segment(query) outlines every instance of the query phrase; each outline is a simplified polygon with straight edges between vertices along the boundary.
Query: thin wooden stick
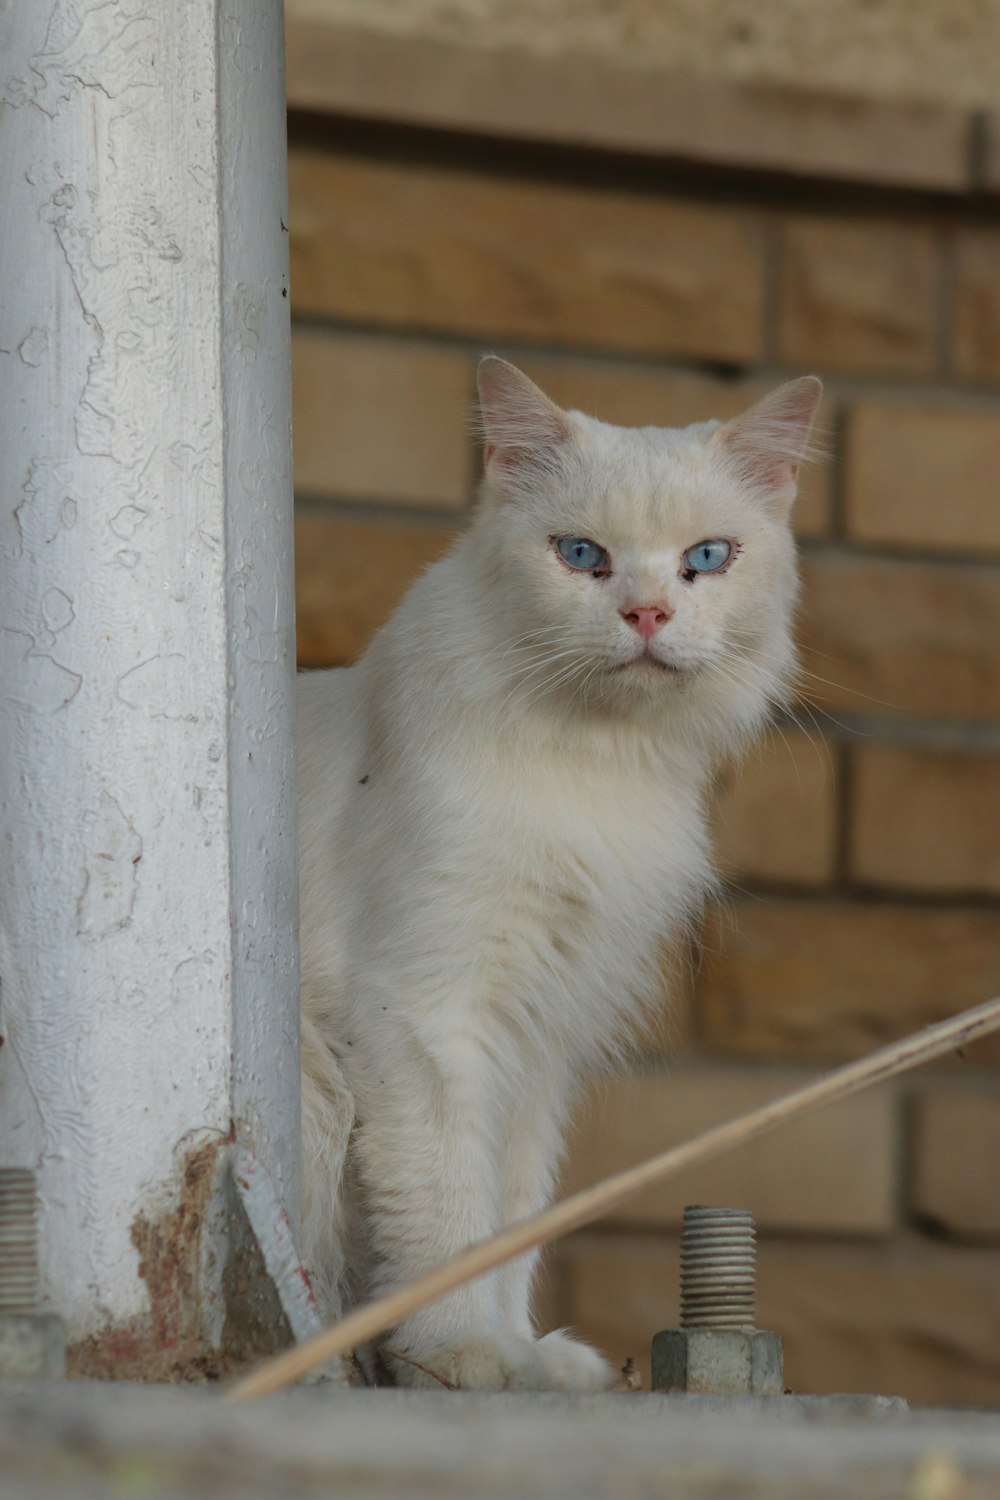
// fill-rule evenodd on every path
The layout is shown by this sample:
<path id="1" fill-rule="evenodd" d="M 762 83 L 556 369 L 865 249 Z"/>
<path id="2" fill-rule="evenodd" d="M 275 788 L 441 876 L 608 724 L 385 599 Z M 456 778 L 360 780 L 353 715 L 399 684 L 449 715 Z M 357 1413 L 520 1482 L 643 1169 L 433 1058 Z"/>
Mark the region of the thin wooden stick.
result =
<path id="1" fill-rule="evenodd" d="M 758 1137 L 811 1111 L 836 1102 L 1000 1029 L 1000 998 L 996 998 L 826 1074 L 799 1089 L 577 1193 L 545 1211 L 514 1224 L 490 1240 L 476 1244 L 408 1284 L 355 1311 L 319 1335 L 265 1362 L 229 1389 L 225 1399 L 232 1403 L 262 1397 L 289 1385 L 322 1364 L 391 1329 L 405 1317 L 471 1279 L 589 1223 L 667 1177 Z"/>

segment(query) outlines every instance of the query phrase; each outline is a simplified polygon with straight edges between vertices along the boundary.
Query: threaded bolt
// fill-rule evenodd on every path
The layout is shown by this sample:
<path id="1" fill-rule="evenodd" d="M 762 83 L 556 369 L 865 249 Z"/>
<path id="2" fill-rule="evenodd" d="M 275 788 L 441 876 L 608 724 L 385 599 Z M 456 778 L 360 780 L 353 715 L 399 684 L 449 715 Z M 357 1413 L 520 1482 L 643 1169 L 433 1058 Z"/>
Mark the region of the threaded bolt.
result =
<path id="1" fill-rule="evenodd" d="M 0 1314 L 33 1315 L 37 1312 L 39 1274 L 38 1269 L 38 1246 L 37 1205 L 34 1173 L 28 1169 L 14 1168 L 0 1168 Z"/>
<path id="2" fill-rule="evenodd" d="M 696 1206 L 687 1206 L 684 1211 L 681 1244 L 681 1328 L 686 1329 L 706 1329 L 752 1331 L 755 1327 L 755 1226 L 750 1210 Z"/>

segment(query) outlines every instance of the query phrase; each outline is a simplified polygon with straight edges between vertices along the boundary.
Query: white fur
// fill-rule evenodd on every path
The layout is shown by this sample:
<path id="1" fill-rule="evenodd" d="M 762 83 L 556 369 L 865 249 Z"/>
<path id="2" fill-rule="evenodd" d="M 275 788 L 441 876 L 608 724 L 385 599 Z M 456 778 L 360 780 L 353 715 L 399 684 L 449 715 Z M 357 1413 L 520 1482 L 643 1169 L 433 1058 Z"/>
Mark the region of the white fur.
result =
<path id="1" fill-rule="evenodd" d="M 478 515 L 452 552 L 419 579 L 356 667 L 303 677 L 300 688 L 304 1258 L 326 1313 L 399 1284 L 549 1201 L 567 1117 L 582 1077 L 626 1052 L 659 992 L 661 944 L 694 923 L 713 881 L 704 799 L 720 760 L 742 747 L 788 690 L 796 567 L 787 515 L 820 388 L 814 379 L 794 382 L 733 423 L 670 429 L 618 429 L 556 407 L 513 366 L 488 358 L 480 375 L 488 463 Z M 529 1309 L 534 1258 L 528 1257 L 416 1313 L 389 1336 L 382 1355 L 398 1382 L 491 1388 L 598 1388 L 609 1374 L 599 1355 L 558 1333 L 536 1341 Z M 737 539 L 742 550 L 725 573 L 683 580 L 680 557 L 693 544 L 712 537 Z M 592 538 L 612 555 L 611 577 L 571 572 L 550 541 L 564 535 Z M 673 615 L 651 643 L 661 664 L 630 665 L 642 646 L 622 612 L 654 604 Z"/>

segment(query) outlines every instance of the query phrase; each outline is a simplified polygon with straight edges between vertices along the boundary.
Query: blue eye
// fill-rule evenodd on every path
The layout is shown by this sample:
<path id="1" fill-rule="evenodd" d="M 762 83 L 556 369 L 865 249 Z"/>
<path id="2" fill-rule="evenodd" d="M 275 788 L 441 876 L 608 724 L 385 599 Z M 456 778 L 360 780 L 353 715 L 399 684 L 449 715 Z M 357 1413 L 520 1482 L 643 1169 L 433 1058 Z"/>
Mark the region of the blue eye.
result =
<path id="1" fill-rule="evenodd" d="M 697 573 L 709 573 L 719 571 L 731 558 L 733 551 L 732 543 L 722 539 L 710 539 L 698 543 L 685 553 L 683 559 L 684 566 L 687 571 Z"/>
<path id="2" fill-rule="evenodd" d="M 558 538 L 556 543 L 559 554 L 570 567 L 582 571 L 592 571 L 606 568 L 609 563 L 609 557 L 605 550 L 589 539 L 572 537 Z"/>

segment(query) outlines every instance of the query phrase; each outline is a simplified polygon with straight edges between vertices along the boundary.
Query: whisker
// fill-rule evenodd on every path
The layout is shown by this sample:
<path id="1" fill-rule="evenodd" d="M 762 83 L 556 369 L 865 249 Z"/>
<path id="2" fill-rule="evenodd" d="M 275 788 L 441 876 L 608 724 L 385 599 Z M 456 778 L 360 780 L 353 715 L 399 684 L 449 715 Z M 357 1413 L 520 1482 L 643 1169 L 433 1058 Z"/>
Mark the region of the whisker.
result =
<path id="1" fill-rule="evenodd" d="M 865 733 L 853 726 L 846 724 L 820 705 L 815 698 L 807 699 L 797 687 L 797 679 L 801 677 L 810 677 L 840 690 L 884 707 L 899 709 L 902 705 L 875 698 L 831 680 L 822 678 L 802 667 L 800 663 L 796 663 L 794 674 L 796 685 L 794 708 L 808 714 L 821 738 L 825 738 L 816 718 L 817 714 L 846 733 L 857 735 Z M 766 658 L 759 658 L 764 663 Z"/>
<path id="2" fill-rule="evenodd" d="M 501 664 L 511 655 L 526 653 L 564 644 L 573 639 L 575 632 L 567 630 L 556 633 L 549 633 L 545 635 L 533 632 L 518 638 L 507 646 L 500 655 Z"/>
<path id="3" fill-rule="evenodd" d="M 594 677 L 601 668 L 603 664 L 599 659 L 592 666 L 580 685 L 580 692 L 586 704 L 589 698 L 588 688 Z"/>
<path id="4" fill-rule="evenodd" d="M 817 731 L 821 736 L 823 731 L 816 722 L 816 716 L 820 715 L 845 733 L 859 737 L 873 737 L 870 732 L 862 730 L 855 726 L 846 723 L 818 705 L 815 701 L 810 702 L 798 697 L 794 706 L 794 711 L 808 714 L 813 723 L 816 724 Z"/>
<path id="5" fill-rule="evenodd" d="M 787 737 L 778 723 L 772 722 L 769 726 L 769 733 L 778 735 L 783 744 L 795 771 L 796 785 L 797 791 L 801 794 L 802 788 L 801 772 Z"/>
<path id="6" fill-rule="evenodd" d="M 568 656 L 575 656 L 576 652 L 568 650 L 550 654 L 519 674 L 513 686 L 499 706 L 500 713 L 512 702 L 516 702 L 518 693 L 534 678 L 541 672 L 544 672 L 556 662 Z M 546 682 L 543 677 L 543 687 Z"/>
<path id="7" fill-rule="evenodd" d="M 523 712 L 534 703 L 560 686 L 565 684 L 585 669 L 586 663 L 577 662 L 563 668 L 553 679 L 543 680 L 540 684 L 536 684 L 526 697 L 519 702 L 518 707 Z"/>
<path id="8" fill-rule="evenodd" d="M 525 670 L 517 667 L 518 677 L 500 708 L 504 708 L 513 702 L 530 702 L 536 688 L 544 692 L 560 680 L 563 674 L 572 674 L 579 665 L 581 669 L 587 665 L 587 660 L 581 662 L 579 650 L 574 648 L 548 653 Z M 528 686 L 528 694 L 522 692 Z M 540 675 L 540 680 L 531 682 Z"/>
<path id="9" fill-rule="evenodd" d="M 759 654 L 755 656 L 744 650 L 738 650 L 730 646 L 724 656 L 715 658 L 712 664 L 721 677 L 740 685 L 744 685 L 732 669 L 740 663 L 749 663 L 765 669 L 765 661 Z M 832 776 L 836 771 L 827 739 L 813 718 L 817 737 L 805 734 L 811 748 Z M 795 770 L 797 788 L 801 790 L 801 771 L 791 746 L 781 726 L 775 719 L 768 726 L 770 734 L 776 735 L 781 739 Z M 764 750 L 760 747 L 757 754 L 761 757 Z"/>
<path id="10" fill-rule="evenodd" d="M 905 705 L 895 702 L 878 698 L 814 673 L 800 665 L 796 668 L 797 676 L 807 678 L 872 703 L 898 711 L 905 709 Z"/>

